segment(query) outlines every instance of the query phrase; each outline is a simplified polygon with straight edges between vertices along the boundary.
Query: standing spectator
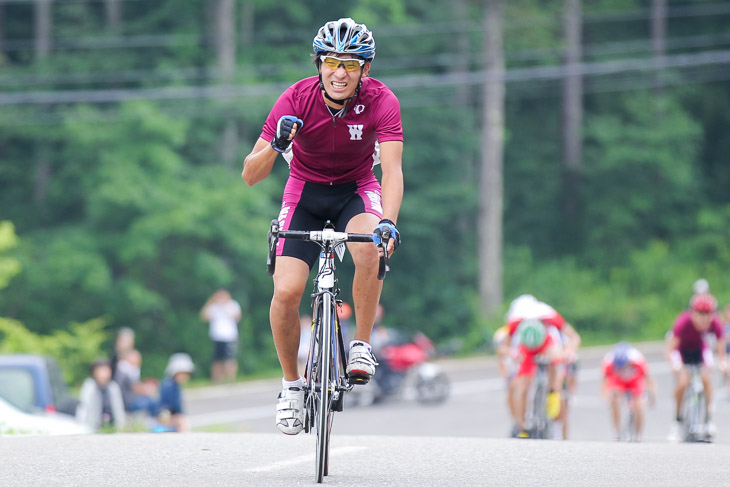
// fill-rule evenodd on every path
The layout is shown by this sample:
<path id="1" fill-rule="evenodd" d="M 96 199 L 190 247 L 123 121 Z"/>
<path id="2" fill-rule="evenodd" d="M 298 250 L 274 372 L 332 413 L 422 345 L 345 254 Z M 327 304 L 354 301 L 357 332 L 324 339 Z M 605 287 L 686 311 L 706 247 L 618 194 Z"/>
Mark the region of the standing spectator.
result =
<path id="1" fill-rule="evenodd" d="M 119 329 L 116 336 L 114 348 L 111 359 L 112 377 L 114 377 L 116 373 L 116 368 L 119 362 L 126 352 L 133 349 L 135 344 L 135 332 L 130 328 L 124 327 Z"/>
<path id="2" fill-rule="evenodd" d="M 200 315 L 203 320 L 209 322 L 209 335 L 214 345 L 214 350 L 211 377 L 214 383 L 219 383 L 223 381 L 235 381 L 238 365 L 237 361 L 238 333 L 237 323 L 241 317 L 241 308 L 238 302 L 233 299 L 227 290 L 222 289 L 215 292 L 207 301 L 201 311 Z"/>
<path id="3" fill-rule="evenodd" d="M 182 388 L 188 381 L 194 369 L 194 365 L 189 355 L 185 353 L 175 353 L 170 358 L 165 373 L 166 375 L 161 384 L 160 391 L 160 414 L 164 419 L 163 423 L 167 426 L 169 431 L 185 432 L 189 431 L 189 426 L 185 417 L 182 396 Z"/>
<path id="4" fill-rule="evenodd" d="M 156 399 L 157 389 L 154 383 L 147 381 L 141 381 L 141 372 L 142 358 L 140 353 L 137 349 L 133 349 L 126 352 L 119 362 L 114 376 L 114 380 L 120 387 L 124 403 L 125 410 L 131 413 L 139 411 L 144 411 L 152 418 L 156 417 L 158 405 Z"/>
<path id="5" fill-rule="evenodd" d="M 112 380 L 111 365 L 108 360 L 97 360 L 92 364 L 90 372 L 91 376 L 84 380 L 80 394 L 80 402 L 76 412 L 76 417 L 78 421 L 90 427 L 96 431 L 106 428 L 121 429 L 125 423 L 125 411 L 121 392 L 117 383 Z"/>

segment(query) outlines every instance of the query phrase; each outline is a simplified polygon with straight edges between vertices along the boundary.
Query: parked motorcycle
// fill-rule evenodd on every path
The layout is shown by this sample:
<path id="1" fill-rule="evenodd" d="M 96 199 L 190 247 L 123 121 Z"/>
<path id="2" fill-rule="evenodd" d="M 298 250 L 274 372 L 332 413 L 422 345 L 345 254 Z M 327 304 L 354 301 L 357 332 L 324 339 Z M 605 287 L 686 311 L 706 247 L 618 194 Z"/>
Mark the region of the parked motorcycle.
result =
<path id="1" fill-rule="evenodd" d="M 406 399 L 414 399 L 423 404 L 431 405 L 443 403 L 450 395 L 450 380 L 439 365 L 430 361 L 436 350 L 432 341 L 425 334 L 418 332 L 411 340 L 393 339 L 379 350 L 375 352 L 379 363 L 375 375 L 367 385 L 355 387 L 347 396 L 351 405 L 366 406 L 397 396 Z"/>

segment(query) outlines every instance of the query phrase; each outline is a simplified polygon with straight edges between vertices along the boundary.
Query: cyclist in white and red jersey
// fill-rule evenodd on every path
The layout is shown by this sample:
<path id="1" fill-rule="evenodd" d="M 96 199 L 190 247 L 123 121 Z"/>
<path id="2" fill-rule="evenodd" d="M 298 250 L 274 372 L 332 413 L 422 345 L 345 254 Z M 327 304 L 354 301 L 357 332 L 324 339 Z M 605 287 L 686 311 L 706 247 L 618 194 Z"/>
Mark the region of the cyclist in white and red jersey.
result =
<path id="1" fill-rule="evenodd" d="M 242 176 L 249 186 L 265 179 L 270 173 L 278 154 L 282 153 L 289 164 L 290 174 L 285 187 L 278 220 L 281 230 L 320 230 L 329 219 L 338 231 L 371 233 L 388 229 L 393 237 L 387 250 L 391 254 L 401 241 L 395 225 L 403 196 L 402 154 L 403 142 L 400 108 L 397 97 L 381 82 L 368 76 L 375 56 L 375 42 L 371 30 L 347 17 L 322 25 L 313 41 L 313 58 L 318 75 L 301 80 L 290 87 L 276 101 L 250 154 L 245 158 Z M 280 238 L 276 249 L 277 264 L 274 276 L 274 293 L 270 310 L 270 319 L 276 349 L 283 372 L 283 387 L 277 406 L 276 425 L 285 434 L 298 434 L 303 428 L 303 381 L 297 368 L 297 352 L 299 341 L 299 307 L 311 270 L 319 256 L 319 247 L 311 242 Z M 374 373 L 377 363 L 369 343 L 382 283 L 377 279 L 378 250 L 375 245 L 353 244 L 349 248 L 356 268 L 352 290 L 356 325 L 354 338 L 350 345 L 347 372 L 352 379 L 365 384 Z M 382 185 L 375 177 L 373 169 L 379 162 L 382 170 Z"/>
<path id="2" fill-rule="evenodd" d="M 561 393 L 565 377 L 565 364 L 575 358 L 581 340 L 577 332 L 554 308 L 531 295 L 525 294 L 517 298 L 512 302 L 505 318 L 509 336 L 503 343 L 501 354 L 511 353 L 518 363 L 516 376 L 510 380 L 508 388 L 508 404 L 515 417 L 517 425 L 518 437 L 528 437 L 530 433 L 524 430 L 524 418 L 526 409 L 527 393 L 532 379 L 537 369 L 536 357 L 541 355 L 549 358 L 551 362 L 548 369 L 549 383 L 549 391 L 547 399 L 547 413 L 553 419 L 560 417 L 561 409 L 566 405 L 562 400 Z M 545 333 L 527 333 L 524 324 L 537 328 L 542 324 Z M 563 414 L 563 437 L 566 438 L 568 417 Z M 531 344 L 525 341 L 526 336 L 530 338 Z M 508 353 L 504 348 L 510 349 Z"/>
<path id="3" fill-rule="evenodd" d="M 681 423 L 681 407 L 684 394 L 690 380 L 690 374 L 682 365 L 701 365 L 702 369 L 700 373 L 704 387 L 707 409 L 706 419 L 709 436 L 714 436 L 714 426 L 711 419 L 713 391 L 712 378 L 712 369 L 715 363 L 711 345 L 708 341 L 711 335 L 715 336 L 718 369 L 723 373 L 727 371 L 725 340 L 721 323 L 716 315 L 717 301 L 711 294 L 705 293 L 694 294 L 690 301 L 690 309 L 682 312 L 676 319 L 667 346 L 666 355 L 675 373 L 676 379 L 675 399 L 676 409 L 676 421 L 672 426 L 671 439 L 676 439 Z"/>
<path id="4" fill-rule="evenodd" d="M 640 440 L 643 428 L 644 418 L 644 397 L 648 386 L 650 404 L 653 405 L 656 397 L 656 384 L 650 374 L 647 362 L 643 354 L 637 349 L 626 342 L 620 342 L 611 349 L 604 357 L 602 364 L 603 381 L 602 394 L 611 406 L 611 417 L 616 439 L 620 437 L 620 407 L 622 396 L 628 394 L 633 398 L 628 404 L 636 412 L 636 426 L 637 440 Z"/>

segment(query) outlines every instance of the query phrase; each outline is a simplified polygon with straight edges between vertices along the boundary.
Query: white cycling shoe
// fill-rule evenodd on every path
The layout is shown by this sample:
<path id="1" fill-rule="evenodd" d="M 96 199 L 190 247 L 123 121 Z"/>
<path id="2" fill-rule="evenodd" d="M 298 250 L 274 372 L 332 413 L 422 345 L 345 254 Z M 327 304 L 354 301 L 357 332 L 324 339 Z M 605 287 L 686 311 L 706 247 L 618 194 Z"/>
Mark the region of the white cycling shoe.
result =
<path id="1" fill-rule="evenodd" d="M 681 428 L 681 422 L 677 421 L 673 421 L 670 428 L 670 432 L 666 439 L 670 442 L 675 443 L 680 442 Z"/>
<path id="2" fill-rule="evenodd" d="M 346 370 L 351 383 L 360 384 L 367 384 L 371 377 L 375 375 L 375 370 L 378 363 L 371 351 L 370 347 L 366 344 L 362 342 L 354 342 L 351 347 L 349 352 L 348 363 Z"/>
<path id="3" fill-rule="evenodd" d="M 279 394 L 276 415 L 276 426 L 279 430 L 288 435 L 295 435 L 302 431 L 304 427 L 304 418 L 305 414 L 304 407 L 304 390 L 300 387 L 293 387 L 282 390 Z"/>

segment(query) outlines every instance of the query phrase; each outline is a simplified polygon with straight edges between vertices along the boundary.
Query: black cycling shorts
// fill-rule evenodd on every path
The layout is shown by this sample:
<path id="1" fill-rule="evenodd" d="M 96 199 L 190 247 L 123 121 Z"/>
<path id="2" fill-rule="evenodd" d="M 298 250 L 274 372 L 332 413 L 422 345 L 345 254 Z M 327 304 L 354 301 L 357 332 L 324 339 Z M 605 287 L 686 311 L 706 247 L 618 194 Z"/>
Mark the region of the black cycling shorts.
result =
<path id="1" fill-rule="evenodd" d="M 704 362 L 703 352 L 702 349 L 694 349 L 686 350 L 680 349 L 679 351 L 681 355 L 683 363 L 686 365 L 694 365 L 703 364 Z"/>
<path id="2" fill-rule="evenodd" d="M 381 187 L 376 178 L 372 176 L 363 180 L 335 185 L 313 183 L 290 177 L 285 188 L 278 220 L 280 230 L 298 230 L 309 231 L 322 229 L 328 220 L 334 224 L 337 231 L 344 231 L 349 221 L 355 216 L 362 213 L 371 213 L 382 219 Z M 320 246 L 313 242 L 290 239 L 279 239 L 276 251 L 277 256 L 289 256 L 297 258 L 307 263 L 310 269 L 314 267 L 320 252 Z"/>

